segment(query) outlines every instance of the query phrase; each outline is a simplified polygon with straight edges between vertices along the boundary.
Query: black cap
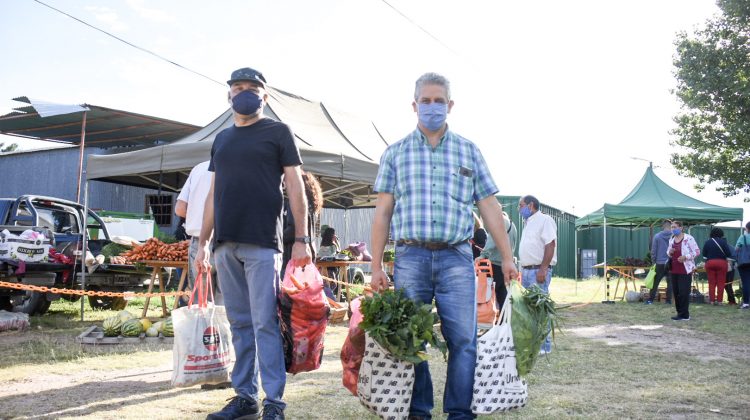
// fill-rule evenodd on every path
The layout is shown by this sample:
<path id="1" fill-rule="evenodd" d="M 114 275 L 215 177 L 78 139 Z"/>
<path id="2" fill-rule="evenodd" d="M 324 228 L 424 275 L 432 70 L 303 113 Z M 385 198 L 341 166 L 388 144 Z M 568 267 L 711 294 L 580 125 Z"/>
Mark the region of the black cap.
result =
<path id="1" fill-rule="evenodd" d="M 261 86 L 265 87 L 266 80 L 260 71 L 247 67 L 236 70 L 232 72 L 230 80 L 226 81 L 230 87 L 234 82 L 241 81 L 248 81 L 260 84 Z"/>

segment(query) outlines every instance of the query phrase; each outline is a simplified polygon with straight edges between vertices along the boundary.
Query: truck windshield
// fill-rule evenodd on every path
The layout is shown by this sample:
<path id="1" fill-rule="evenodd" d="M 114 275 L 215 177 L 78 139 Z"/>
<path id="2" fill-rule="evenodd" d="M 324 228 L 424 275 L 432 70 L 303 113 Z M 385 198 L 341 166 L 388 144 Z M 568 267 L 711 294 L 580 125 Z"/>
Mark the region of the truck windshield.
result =
<path id="1" fill-rule="evenodd" d="M 75 213 L 59 208 L 49 208 L 42 207 L 37 208 L 38 218 L 38 225 L 43 226 L 51 230 L 55 233 L 75 234 L 80 232 Z"/>

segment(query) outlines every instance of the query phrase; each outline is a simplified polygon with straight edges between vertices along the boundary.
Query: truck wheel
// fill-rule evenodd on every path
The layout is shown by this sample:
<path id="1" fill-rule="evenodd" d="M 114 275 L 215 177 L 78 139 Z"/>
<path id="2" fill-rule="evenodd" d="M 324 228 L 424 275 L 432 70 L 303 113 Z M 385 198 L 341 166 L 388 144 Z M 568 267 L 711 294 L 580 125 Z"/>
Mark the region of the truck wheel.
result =
<path id="1" fill-rule="evenodd" d="M 123 310 L 127 305 L 127 301 L 122 297 L 112 297 L 90 296 L 89 299 L 89 303 L 92 309 L 99 310 Z"/>
<path id="2" fill-rule="evenodd" d="M 44 300 L 40 305 L 37 310 L 37 315 L 42 315 L 46 313 L 50 307 L 52 302 L 47 299 L 46 300 L 46 295 Z"/>
<path id="3" fill-rule="evenodd" d="M 45 293 L 38 292 L 26 291 L 24 294 L 12 296 L 11 301 L 13 305 L 13 311 L 25 313 L 29 315 L 34 315 L 38 314 L 40 309 L 48 303 Z"/>
<path id="4" fill-rule="evenodd" d="M 13 310 L 13 303 L 12 305 L 11 300 L 10 296 L 0 296 L 0 310 L 4 310 L 10 312 L 14 311 Z"/>

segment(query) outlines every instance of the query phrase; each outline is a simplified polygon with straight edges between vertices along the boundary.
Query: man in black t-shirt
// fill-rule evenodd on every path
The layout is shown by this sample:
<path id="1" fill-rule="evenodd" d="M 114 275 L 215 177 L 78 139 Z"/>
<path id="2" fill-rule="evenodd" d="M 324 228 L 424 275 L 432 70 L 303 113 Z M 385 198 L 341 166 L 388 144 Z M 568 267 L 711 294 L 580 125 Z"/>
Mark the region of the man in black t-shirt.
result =
<path id="1" fill-rule="evenodd" d="M 255 419 L 259 414 L 257 375 L 259 370 L 263 388 L 266 396 L 263 402 L 263 419 L 284 419 L 285 404 L 282 400 L 286 377 L 282 340 L 277 311 L 277 297 L 281 283 L 283 182 L 286 188 L 295 222 L 295 243 L 292 250 L 292 261 L 299 266 L 311 261 L 308 245 L 312 239 L 307 234 L 307 207 L 301 176 L 301 159 L 291 129 L 285 124 L 263 116 L 263 110 L 268 98 L 265 88 L 266 80 L 260 72 L 250 68 L 233 71 L 230 81 L 229 99 L 233 107 L 234 124 L 218 134 L 213 144 L 209 169 L 213 174 L 211 187 L 206 201 L 198 251 L 195 261 L 196 270 L 202 272 L 210 269 L 208 243 L 215 234 L 214 259 L 232 333 L 236 359 L 232 375 L 232 384 L 237 395 L 221 411 L 208 416 L 209 420 L 244 418 Z"/>

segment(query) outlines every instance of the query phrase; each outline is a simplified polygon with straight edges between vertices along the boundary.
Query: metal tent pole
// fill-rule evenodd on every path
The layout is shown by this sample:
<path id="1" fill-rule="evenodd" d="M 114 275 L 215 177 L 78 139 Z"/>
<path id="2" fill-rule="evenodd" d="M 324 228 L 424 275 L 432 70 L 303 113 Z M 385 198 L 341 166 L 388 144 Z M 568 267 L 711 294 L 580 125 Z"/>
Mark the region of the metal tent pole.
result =
<path id="1" fill-rule="evenodd" d="M 81 187 L 83 171 L 84 150 L 85 144 L 86 125 L 87 119 L 87 112 L 84 110 L 82 118 L 81 135 L 79 157 L 79 165 L 78 172 L 76 198 L 76 202 L 80 204 L 81 202 Z"/>
<path id="2" fill-rule="evenodd" d="M 84 184 L 84 206 L 82 239 L 81 270 L 81 290 L 86 291 L 86 252 L 88 248 L 87 244 L 88 234 L 88 181 L 86 180 Z M 84 302 L 87 298 L 83 295 L 81 298 L 81 321 L 84 321 L 84 309 L 85 307 Z"/>
<path id="3" fill-rule="evenodd" d="M 607 262 L 607 230 L 606 215 L 603 218 L 603 243 L 604 265 L 604 272 L 606 284 L 606 295 L 605 300 L 601 303 L 611 304 L 615 303 L 610 298 L 610 276 L 608 271 Z"/>

